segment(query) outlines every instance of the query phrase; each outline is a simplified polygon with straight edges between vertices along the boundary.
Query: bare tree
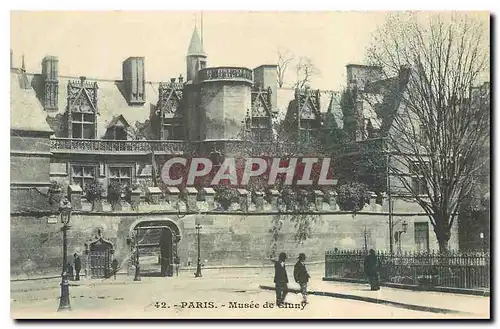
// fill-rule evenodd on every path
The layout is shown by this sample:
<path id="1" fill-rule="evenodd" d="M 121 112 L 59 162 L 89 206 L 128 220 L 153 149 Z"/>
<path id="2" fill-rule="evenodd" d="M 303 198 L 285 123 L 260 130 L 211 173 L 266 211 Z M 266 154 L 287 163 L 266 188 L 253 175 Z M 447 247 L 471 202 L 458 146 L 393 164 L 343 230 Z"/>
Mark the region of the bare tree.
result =
<path id="1" fill-rule="evenodd" d="M 472 88 L 482 83 L 483 74 L 489 70 L 489 50 L 484 38 L 487 32 L 481 22 L 463 14 L 421 16 L 416 14 L 400 14 L 389 17 L 385 25 L 379 29 L 368 53 L 371 64 L 382 66 L 388 75 L 400 74 L 392 89 L 394 94 L 385 96 L 397 101 L 387 103 L 388 107 L 384 109 L 390 118 L 391 124 L 385 135 L 391 154 L 390 174 L 399 178 L 409 196 L 422 207 L 429 217 L 442 252 L 447 251 L 450 234 L 460 204 L 467 196 L 473 185 L 475 174 L 490 158 L 480 157 L 489 138 L 490 119 L 489 84 L 480 89 Z M 417 184 L 408 177 L 417 177 Z M 401 85 L 407 86 L 402 91 Z"/>
<path id="2" fill-rule="evenodd" d="M 319 75 L 320 73 L 319 69 L 315 66 L 311 59 L 307 57 L 300 57 L 295 67 L 296 69 L 296 80 L 294 84 L 294 89 L 300 89 L 304 88 L 309 85 L 313 77 Z"/>
<path id="3" fill-rule="evenodd" d="M 278 87 L 282 88 L 284 84 L 285 79 L 285 75 L 287 71 L 289 65 L 293 62 L 294 58 L 294 56 L 289 50 L 283 49 L 278 49 L 277 56 L 278 57 L 277 62 L 277 77 Z"/>

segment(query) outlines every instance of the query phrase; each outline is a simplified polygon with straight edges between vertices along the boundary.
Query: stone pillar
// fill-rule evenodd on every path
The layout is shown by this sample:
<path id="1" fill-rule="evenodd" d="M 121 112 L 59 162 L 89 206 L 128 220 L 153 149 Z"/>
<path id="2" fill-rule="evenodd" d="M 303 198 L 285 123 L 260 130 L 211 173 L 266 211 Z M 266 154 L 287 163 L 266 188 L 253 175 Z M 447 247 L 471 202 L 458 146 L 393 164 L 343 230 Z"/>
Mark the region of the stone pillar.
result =
<path id="1" fill-rule="evenodd" d="M 68 188 L 68 198 L 71 203 L 73 211 L 74 210 L 80 210 L 82 209 L 82 205 L 81 200 L 83 192 L 80 186 L 78 185 L 69 185 Z"/>
<path id="2" fill-rule="evenodd" d="M 279 191 L 278 191 L 274 189 L 270 189 L 268 193 L 268 199 L 273 211 L 277 211 L 278 209 L 278 199 L 280 194 Z"/>
<path id="3" fill-rule="evenodd" d="M 209 187 L 205 187 L 204 189 L 203 187 L 203 195 L 204 199 L 207 204 L 209 209 L 207 210 L 211 210 L 215 208 L 215 191 L 214 189 Z"/>
<path id="4" fill-rule="evenodd" d="M 190 211 L 196 211 L 198 210 L 197 203 L 198 190 L 194 187 L 187 187 L 185 188 L 186 202 L 187 210 Z"/>
<path id="5" fill-rule="evenodd" d="M 139 210 L 139 207 L 141 199 L 141 190 L 138 188 L 133 190 L 129 193 L 131 193 L 130 198 L 130 203 L 133 210 Z"/>
<path id="6" fill-rule="evenodd" d="M 331 190 L 327 192 L 327 198 L 329 205 L 332 210 L 337 208 L 337 192 L 333 190 Z"/>
<path id="7" fill-rule="evenodd" d="M 385 212 L 389 212 L 389 202 L 388 196 L 386 192 L 383 192 L 382 195 L 382 211 Z"/>
<path id="8" fill-rule="evenodd" d="M 83 264 L 82 268 L 83 272 L 81 276 L 81 279 L 85 279 L 86 280 L 90 279 L 91 270 L 90 267 L 90 256 L 89 247 L 88 243 L 84 243 L 84 251 L 82 255 L 80 255 L 81 260 Z"/>
<path id="9" fill-rule="evenodd" d="M 254 192 L 253 195 L 253 201 L 258 211 L 262 211 L 263 210 L 264 200 L 264 193 L 262 192 Z"/>
<path id="10" fill-rule="evenodd" d="M 237 191 L 239 195 L 239 200 L 240 208 L 242 211 L 247 212 L 248 210 L 249 203 L 248 196 L 249 194 L 247 190 L 245 189 L 237 189 Z"/>
<path id="11" fill-rule="evenodd" d="M 179 199 L 180 191 L 177 187 L 173 186 L 168 186 L 170 187 L 166 187 L 166 198 L 169 203 L 173 208 L 177 208 Z"/>
<path id="12" fill-rule="evenodd" d="M 370 193 L 369 191 L 370 196 L 370 200 L 369 203 L 370 207 L 370 211 L 376 211 L 376 200 L 377 196 L 376 193 L 371 191 Z"/>
<path id="13" fill-rule="evenodd" d="M 318 211 L 322 211 L 323 209 L 323 205 L 324 193 L 320 190 L 314 190 L 313 193 L 313 198 L 316 210 Z"/>
<path id="14" fill-rule="evenodd" d="M 298 205 L 299 209 L 304 211 L 309 209 L 308 194 L 306 190 L 299 190 L 297 194 L 298 194 L 297 197 Z"/>
<path id="15" fill-rule="evenodd" d="M 147 187 L 146 192 L 146 197 L 147 201 L 151 204 L 158 204 L 160 203 L 160 199 L 162 195 L 162 191 L 157 187 Z"/>

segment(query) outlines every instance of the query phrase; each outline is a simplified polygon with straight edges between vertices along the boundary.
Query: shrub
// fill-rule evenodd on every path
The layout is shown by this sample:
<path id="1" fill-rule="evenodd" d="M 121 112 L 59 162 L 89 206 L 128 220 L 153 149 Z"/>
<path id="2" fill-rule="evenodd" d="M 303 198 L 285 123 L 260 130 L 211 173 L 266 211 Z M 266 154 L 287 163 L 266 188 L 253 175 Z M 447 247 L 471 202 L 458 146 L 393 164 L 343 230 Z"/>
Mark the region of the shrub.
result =
<path id="1" fill-rule="evenodd" d="M 337 202 L 341 210 L 346 211 L 351 211 L 356 212 L 361 210 L 366 202 L 369 201 L 370 196 L 366 184 L 361 183 L 357 182 L 349 182 L 342 185 L 338 188 L 337 193 L 338 197 Z"/>
<path id="2" fill-rule="evenodd" d="M 216 193 L 215 194 L 215 201 L 216 201 L 221 205 L 224 210 L 227 210 L 231 204 L 231 203 L 236 202 L 238 202 L 238 194 L 237 189 L 229 186 L 221 185 L 220 186 L 216 186 L 214 189 Z"/>
<path id="3" fill-rule="evenodd" d="M 122 187 L 120 183 L 117 182 L 113 182 L 108 185 L 108 195 L 107 197 L 109 202 L 113 204 L 113 203 L 117 203 L 120 200 L 122 192 Z"/>
<path id="4" fill-rule="evenodd" d="M 49 204 L 52 206 L 59 206 L 59 202 L 61 201 L 61 193 L 62 189 L 60 185 L 57 181 L 52 181 L 47 193 L 48 199 Z"/>
<path id="5" fill-rule="evenodd" d="M 95 180 L 85 186 L 85 192 L 87 200 L 91 202 L 93 201 L 100 200 L 102 197 L 103 189 L 102 184 L 97 180 Z"/>

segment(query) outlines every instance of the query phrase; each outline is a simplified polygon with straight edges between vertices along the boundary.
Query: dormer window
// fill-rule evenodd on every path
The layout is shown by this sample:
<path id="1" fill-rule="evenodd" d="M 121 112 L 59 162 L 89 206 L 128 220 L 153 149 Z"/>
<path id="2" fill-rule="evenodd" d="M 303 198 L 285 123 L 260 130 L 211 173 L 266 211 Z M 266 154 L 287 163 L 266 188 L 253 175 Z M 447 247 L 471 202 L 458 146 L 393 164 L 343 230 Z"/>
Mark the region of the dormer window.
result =
<path id="1" fill-rule="evenodd" d="M 109 124 L 105 134 L 104 139 L 119 140 L 127 140 L 128 134 L 128 128 L 129 126 L 127 122 L 123 117 L 121 114 L 120 116 L 113 118 L 113 119 Z"/>
<path id="2" fill-rule="evenodd" d="M 268 117 L 253 117 L 251 120 L 251 125 L 252 137 L 254 141 L 261 142 L 269 141 L 272 137 L 271 132 L 270 121 Z"/>
<path id="3" fill-rule="evenodd" d="M 302 141 L 306 142 L 310 142 L 313 138 L 313 133 L 314 127 L 313 120 L 305 119 L 301 119 L 300 122 L 300 137 Z"/>
<path id="4" fill-rule="evenodd" d="M 116 125 L 109 128 L 108 129 L 106 133 L 106 135 L 107 139 L 120 140 L 127 140 L 127 132 L 125 127 Z"/>
<path id="5" fill-rule="evenodd" d="M 163 125 L 163 140 L 182 140 L 184 139 L 182 122 L 180 120 L 176 119 L 165 119 Z"/>
<path id="6" fill-rule="evenodd" d="M 72 137 L 82 139 L 95 139 L 95 114 L 91 113 L 72 113 Z"/>

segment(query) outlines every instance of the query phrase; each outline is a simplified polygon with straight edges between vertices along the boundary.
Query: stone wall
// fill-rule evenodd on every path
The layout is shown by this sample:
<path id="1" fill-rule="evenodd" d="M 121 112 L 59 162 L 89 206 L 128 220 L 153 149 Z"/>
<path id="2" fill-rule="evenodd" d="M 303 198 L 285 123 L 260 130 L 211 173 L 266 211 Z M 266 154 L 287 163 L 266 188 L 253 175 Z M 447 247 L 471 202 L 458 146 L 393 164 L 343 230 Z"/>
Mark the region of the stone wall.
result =
<path id="1" fill-rule="evenodd" d="M 294 224 L 302 215 L 269 214 L 269 205 L 265 204 L 263 211 L 268 214 L 260 214 L 251 206 L 254 212 L 245 214 L 240 212 L 200 214 L 192 214 L 179 218 L 176 213 L 164 206 L 162 211 L 158 210 L 161 205 L 149 205 L 142 203 L 139 212 L 108 213 L 76 212 L 72 215 L 71 228 L 68 233 L 68 255 L 84 252 L 84 245 L 97 237 L 98 230 L 102 231 L 104 238 L 111 241 L 115 246 L 115 256 L 120 263 L 125 263 L 131 251 L 126 241 L 131 229 L 139 220 L 168 219 L 176 223 L 181 233 L 181 239 L 178 246 L 178 252 L 183 266 L 190 258 L 192 265 L 197 259 L 197 250 L 195 224 L 197 217 L 201 222 L 201 260 L 207 265 L 236 265 L 251 264 L 256 265 L 267 264 L 269 256 L 272 252 L 273 239 L 270 231 L 276 219 L 281 219 L 283 224 L 276 242 L 276 251 L 286 251 L 290 259 L 295 259 L 299 252 L 305 252 L 310 261 L 320 261 L 324 259 L 325 250 L 336 248 L 341 249 L 354 249 L 373 248 L 379 250 L 388 250 L 389 246 L 387 216 L 380 205 L 367 205 L 363 211 L 354 216 L 350 213 L 335 211 L 308 215 L 311 223 L 311 236 L 300 244 L 295 240 L 296 228 Z M 14 214 L 11 218 L 11 277 L 39 276 L 48 274 L 55 275 L 60 274 L 62 236 L 59 223 L 49 224 L 47 215 L 42 216 Z M 402 235 L 401 250 L 406 251 L 415 250 L 414 223 L 429 221 L 425 215 L 407 212 L 394 213 L 395 229 L 400 229 L 403 219 L 408 225 L 407 232 Z M 429 240 L 430 250 L 439 248 L 430 224 L 429 224 Z M 450 248 L 454 249 L 458 247 L 456 224 L 451 233 Z M 204 206 L 198 201 L 199 210 Z"/>

